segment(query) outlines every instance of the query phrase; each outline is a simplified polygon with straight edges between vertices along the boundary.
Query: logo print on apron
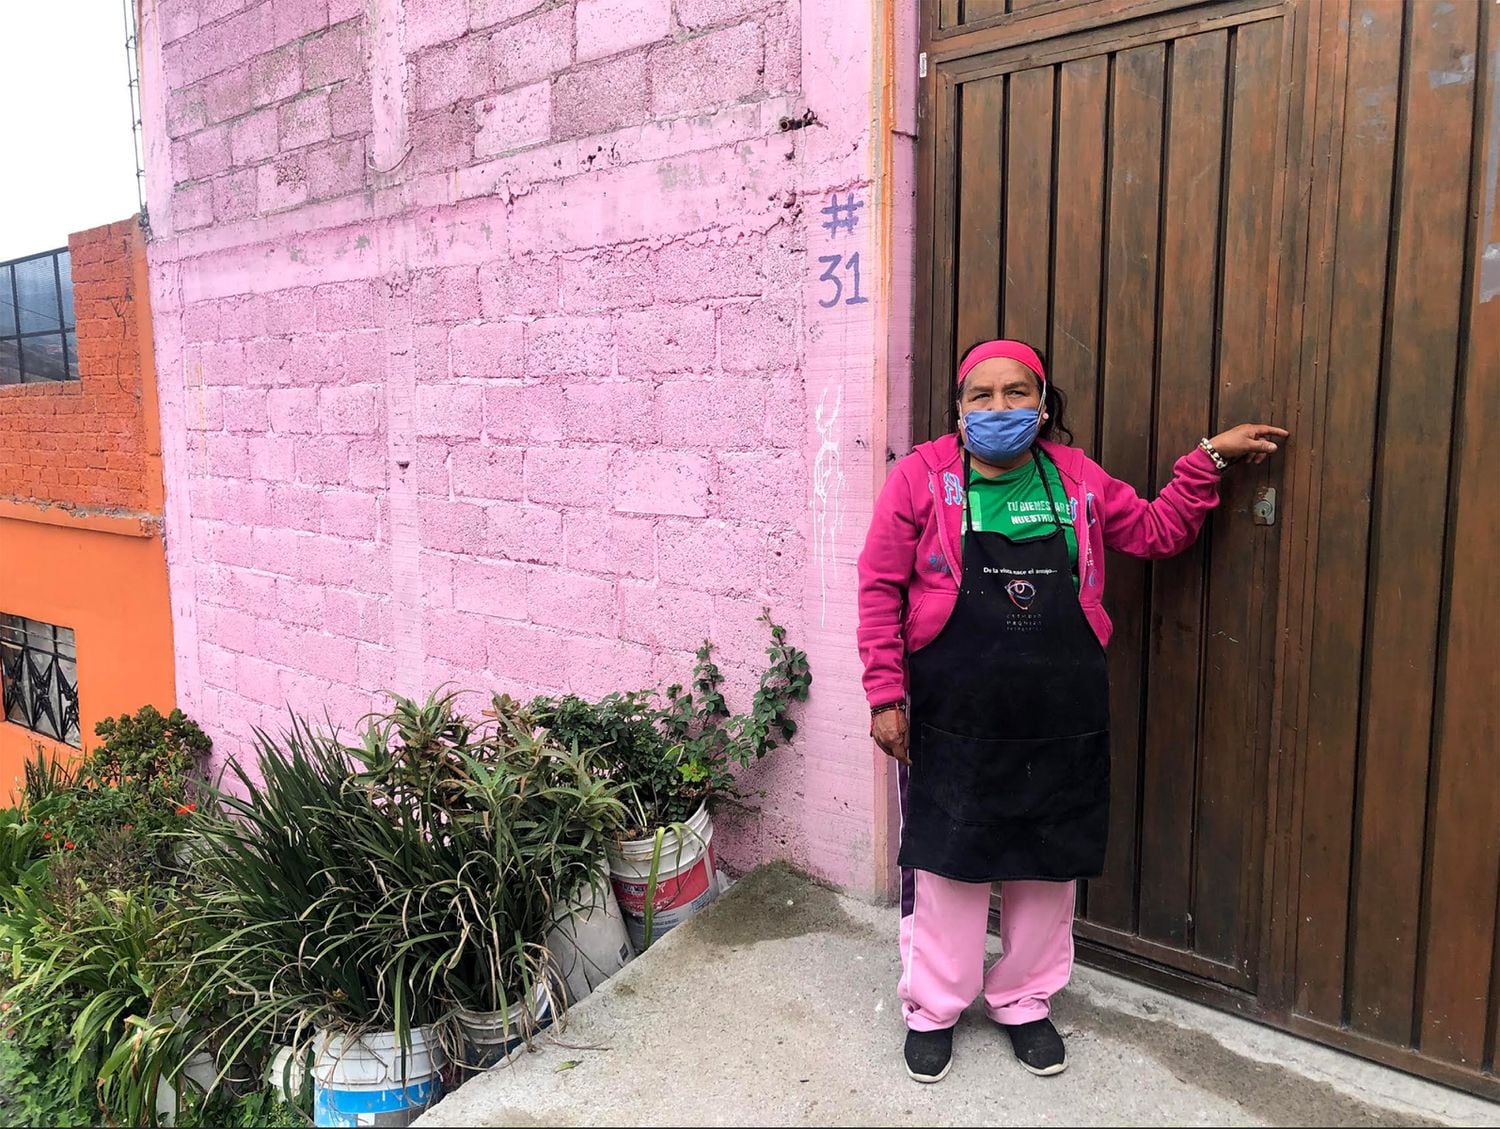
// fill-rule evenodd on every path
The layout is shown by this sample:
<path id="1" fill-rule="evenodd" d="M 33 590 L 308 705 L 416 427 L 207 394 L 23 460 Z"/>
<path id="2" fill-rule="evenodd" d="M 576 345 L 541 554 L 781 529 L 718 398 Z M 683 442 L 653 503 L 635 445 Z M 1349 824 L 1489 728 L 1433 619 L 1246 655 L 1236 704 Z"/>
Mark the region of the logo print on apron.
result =
<path id="1" fill-rule="evenodd" d="M 1005 589 L 1007 594 L 1014 605 L 1022 611 L 1028 610 L 1036 596 L 1036 588 L 1031 582 L 1017 579 L 1009 582 Z"/>

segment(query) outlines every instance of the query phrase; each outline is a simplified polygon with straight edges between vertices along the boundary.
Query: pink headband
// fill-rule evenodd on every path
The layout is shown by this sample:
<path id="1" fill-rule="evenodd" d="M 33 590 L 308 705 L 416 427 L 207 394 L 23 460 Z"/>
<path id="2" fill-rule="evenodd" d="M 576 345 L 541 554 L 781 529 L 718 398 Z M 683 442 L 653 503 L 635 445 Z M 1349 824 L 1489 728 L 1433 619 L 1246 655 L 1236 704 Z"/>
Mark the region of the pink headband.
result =
<path id="1" fill-rule="evenodd" d="M 962 362 L 958 370 L 957 383 L 961 384 L 973 368 L 985 360 L 1000 358 L 1014 359 L 1024 365 L 1036 375 L 1041 385 L 1045 387 L 1046 379 L 1041 360 L 1034 349 L 1022 342 L 1002 339 L 986 342 L 972 349 Z"/>

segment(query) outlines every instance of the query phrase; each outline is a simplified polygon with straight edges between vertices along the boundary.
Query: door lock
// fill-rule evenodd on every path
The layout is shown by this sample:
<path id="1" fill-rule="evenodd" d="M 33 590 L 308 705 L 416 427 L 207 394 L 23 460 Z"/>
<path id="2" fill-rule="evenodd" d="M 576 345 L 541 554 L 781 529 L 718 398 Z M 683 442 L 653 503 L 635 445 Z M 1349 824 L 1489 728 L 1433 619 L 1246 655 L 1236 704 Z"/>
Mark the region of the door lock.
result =
<path id="1" fill-rule="evenodd" d="M 1258 492 L 1257 499 L 1252 507 L 1252 517 L 1255 525 L 1270 526 L 1275 525 L 1276 513 L 1276 490 L 1272 487 L 1262 487 Z"/>

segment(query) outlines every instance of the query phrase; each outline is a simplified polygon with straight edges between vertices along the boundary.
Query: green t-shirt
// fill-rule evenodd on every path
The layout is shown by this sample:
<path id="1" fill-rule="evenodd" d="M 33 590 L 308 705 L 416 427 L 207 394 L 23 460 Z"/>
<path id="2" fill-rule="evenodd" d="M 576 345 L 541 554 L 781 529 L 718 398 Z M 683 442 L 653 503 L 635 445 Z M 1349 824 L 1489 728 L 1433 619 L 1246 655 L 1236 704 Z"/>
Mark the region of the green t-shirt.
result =
<path id="1" fill-rule="evenodd" d="M 972 525 L 976 531 L 997 532 L 1014 541 L 1024 541 L 1048 535 L 1055 529 L 1052 505 L 1048 500 L 1048 489 L 1062 522 L 1069 561 L 1077 583 L 1078 546 L 1069 501 L 1057 468 L 1050 458 L 1042 457 L 1041 461 L 1046 487 L 1037 471 L 1037 460 L 1030 460 L 1021 466 L 993 478 L 988 478 L 971 468 L 969 480 L 969 500 L 974 509 Z"/>

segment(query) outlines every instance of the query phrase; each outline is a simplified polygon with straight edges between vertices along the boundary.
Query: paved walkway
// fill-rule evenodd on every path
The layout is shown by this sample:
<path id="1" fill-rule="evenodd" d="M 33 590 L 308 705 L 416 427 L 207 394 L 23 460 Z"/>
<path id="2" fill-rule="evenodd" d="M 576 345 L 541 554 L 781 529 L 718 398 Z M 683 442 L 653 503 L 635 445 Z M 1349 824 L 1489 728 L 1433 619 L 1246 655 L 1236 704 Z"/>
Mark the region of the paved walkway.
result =
<path id="1" fill-rule="evenodd" d="M 1500 1107 L 1085 968 L 1055 1003 L 1054 1017 L 1069 1043 L 1070 1069 L 1055 1078 L 1034 1078 L 1013 1061 L 1007 1039 L 974 1007 L 957 1030 L 954 1068 L 945 1082 L 923 1087 L 906 1078 L 899 1053 L 904 1032 L 893 990 L 898 976 L 895 911 L 844 898 L 775 865 L 750 873 L 715 905 L 664 939 L 573 1010 L 565 1032 L 543 1039 L 538 1049 L 472 1080 L 427 1112 L 418 1126 L 677 1125 L 1199 1125 L 1374 1126 L 1500 1123 Z"/>

